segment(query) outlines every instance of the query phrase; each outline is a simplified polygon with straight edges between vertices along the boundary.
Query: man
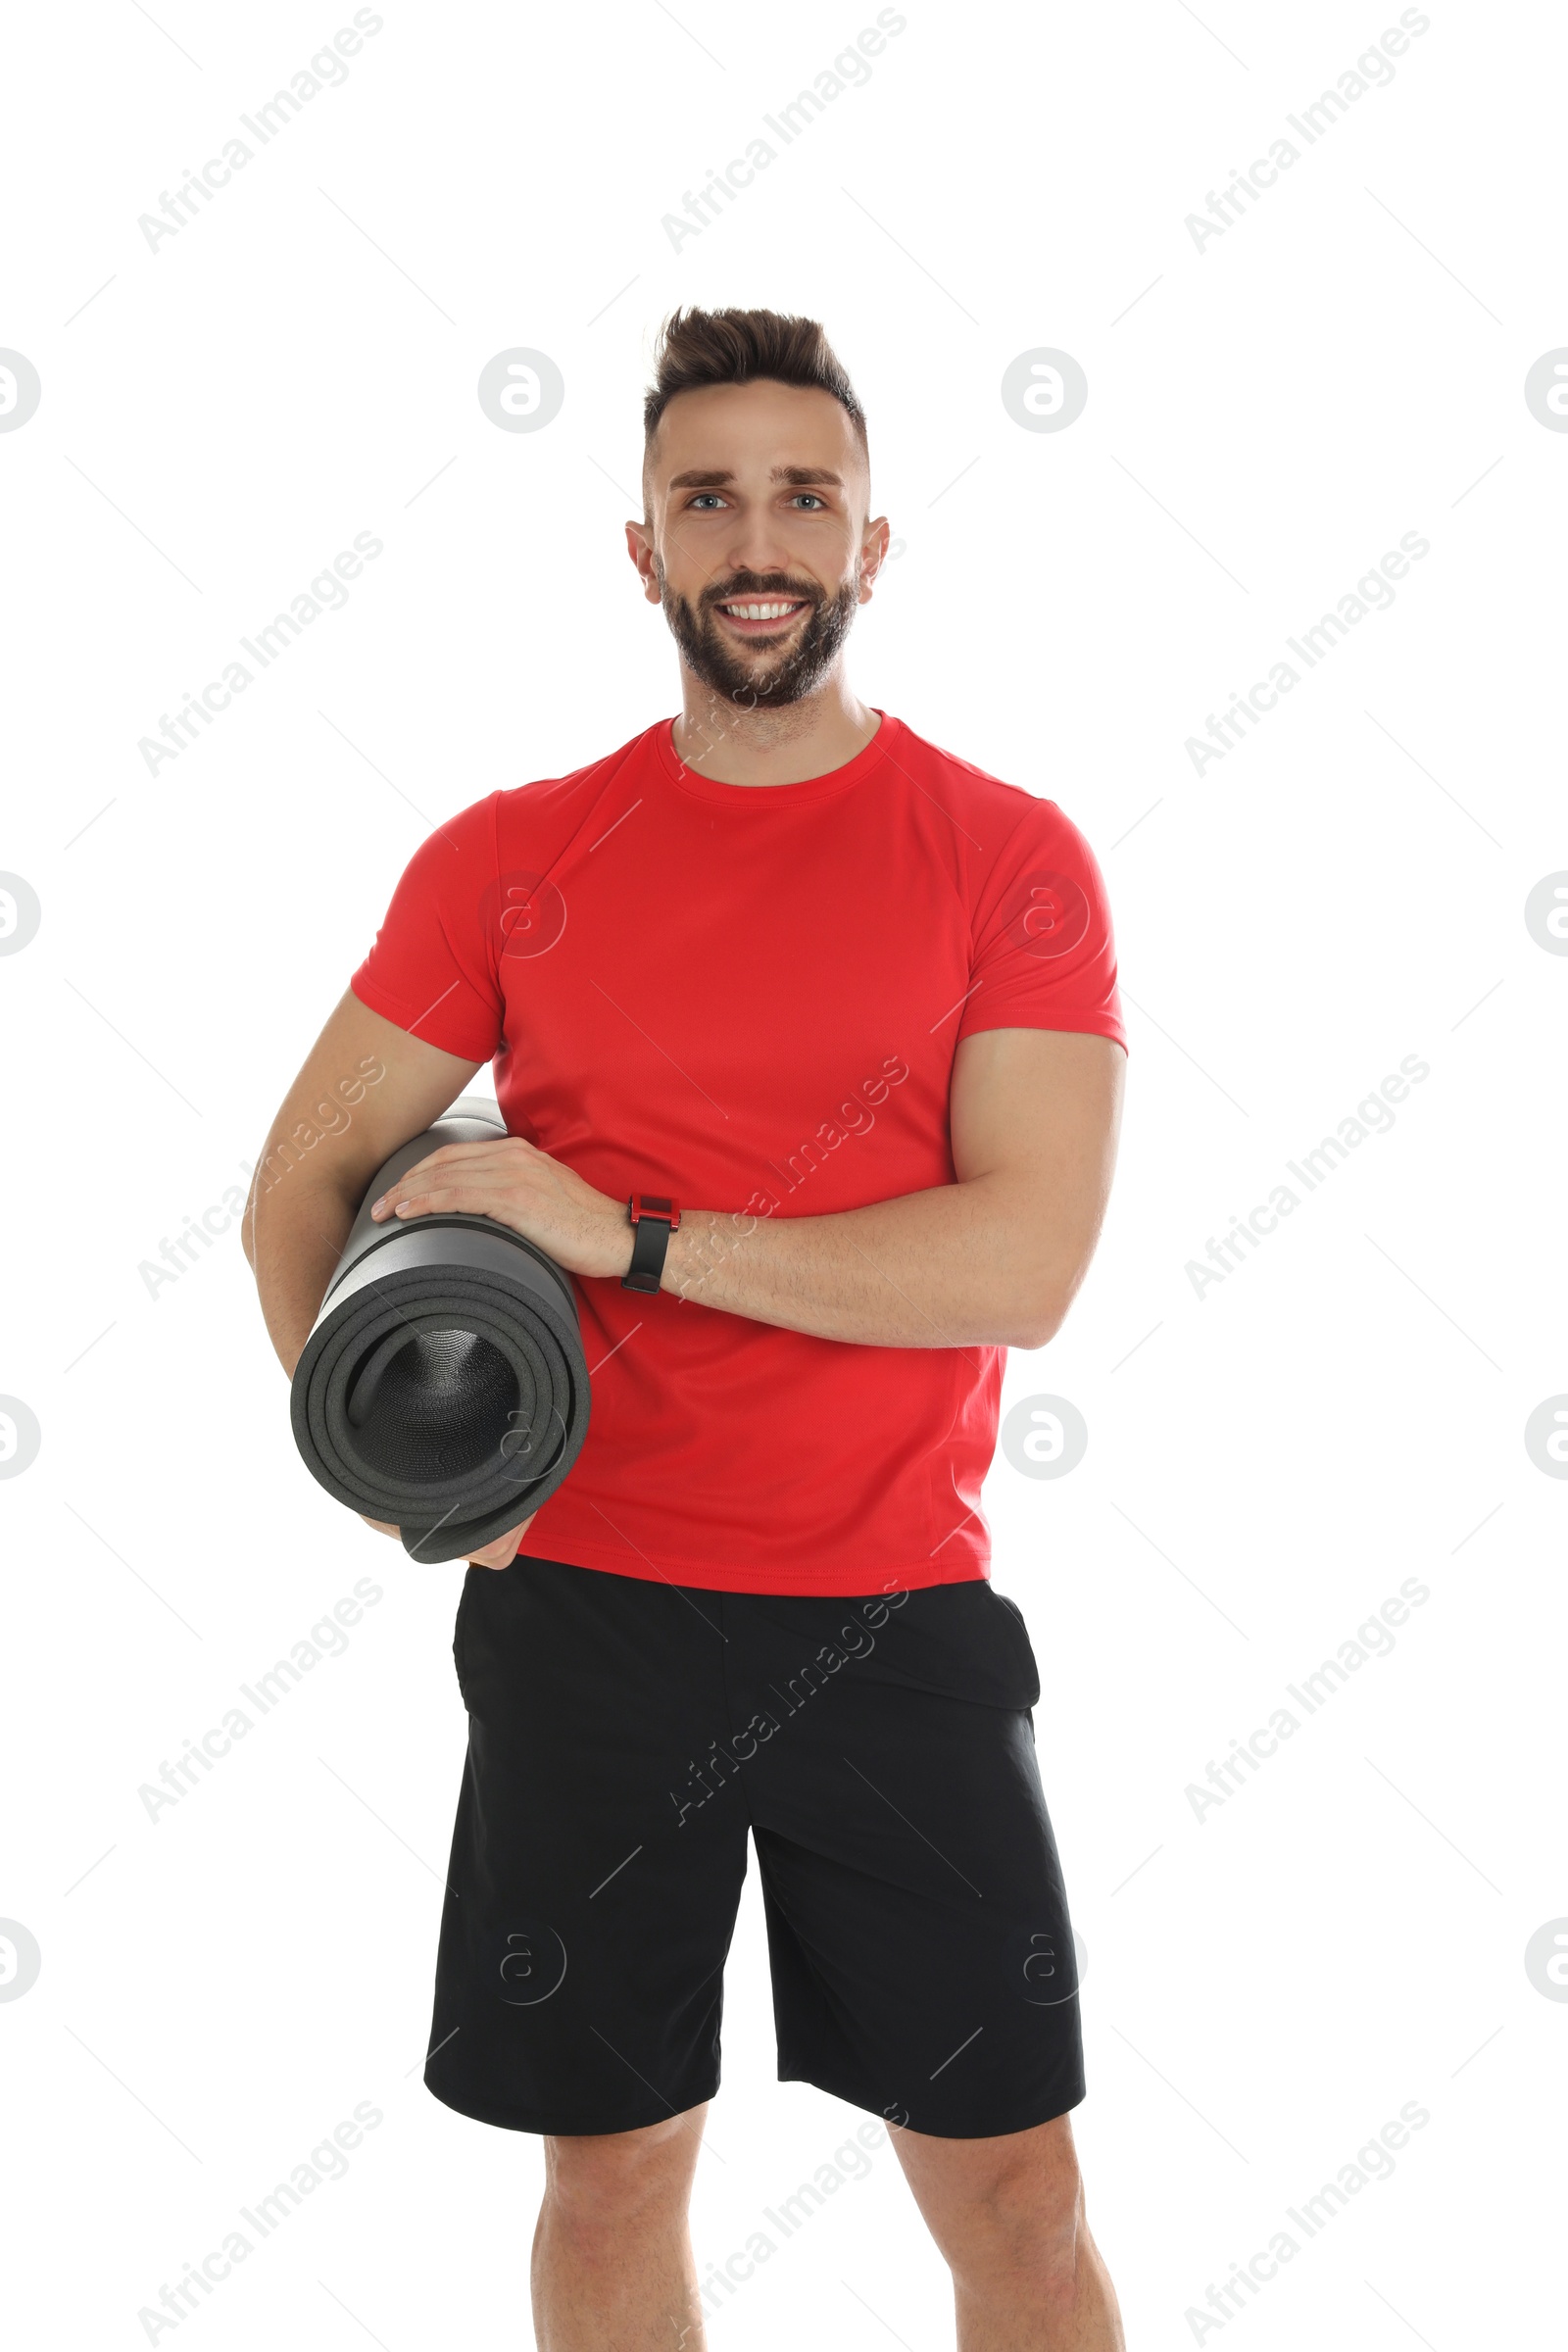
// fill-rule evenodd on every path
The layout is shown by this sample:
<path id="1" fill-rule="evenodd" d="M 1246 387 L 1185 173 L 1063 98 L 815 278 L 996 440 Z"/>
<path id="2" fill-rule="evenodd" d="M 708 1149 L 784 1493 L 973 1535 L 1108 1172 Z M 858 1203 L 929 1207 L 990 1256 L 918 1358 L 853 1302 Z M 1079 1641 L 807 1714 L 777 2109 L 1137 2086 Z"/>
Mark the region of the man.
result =
<path id="1" fill-rule="evenodd" d="M 888 520 L 871 517 L 865 416 L 819 324 L 763 311 L 690 311 L 666 321 L 645 409 L 644 516 L 625 535 L 647 601 L 662 607 L 681 654 L 682 711 L 568 776 L 492 792 L 439 826 L 409 862 L 376 939 L 278 1113 L 262 1164 L 344 1071 L 385 1065 L 359 1109 L 251 1203 L 245 1234 L 272 1342 L 291 1372 L 368 1178 L 491 1061 L 508 1138 L 436 1152 L 389 1189 L 378 1218 L 474 1210 L 514 1226 L 574 1276 L 593 1391 L 590 1431 L 570 1477 L 531 1519 L 471 1557 L 453 1648 L 470 1731 L 438 1959 L 427 2086 L 466 2115 L 543 2136 L 547 2182 L 533 2246 L 533 2318 L 544 2352 L 699 2352 L 705 2309 L 736 2286 L 696 2275 L 685 2213 L 708 2103 L 718 2083 L 722 1975 L 752 1838 L 762 1876 L 781 2079 L 806 2080 L 882 2119 L 952 2276 L 962 2352 L 1115 2352 L 1124 2342 L 1113 2289 L 1088 2230 L 1068 2111 L 1085 2096 L 1072 1935 L 1033 1745 L 1039 1676 L 1021 1613 L 992 1591 L 979 1489 L 994 1450 L 1004 1349 L 1049 1342 L 1088 1270 L 1111 1183 L 1125 1049 L 1104 889 L 1089 847 L 1060 808 L 944 753 L 849 688 L 843 644 L 888 552 Z"/>

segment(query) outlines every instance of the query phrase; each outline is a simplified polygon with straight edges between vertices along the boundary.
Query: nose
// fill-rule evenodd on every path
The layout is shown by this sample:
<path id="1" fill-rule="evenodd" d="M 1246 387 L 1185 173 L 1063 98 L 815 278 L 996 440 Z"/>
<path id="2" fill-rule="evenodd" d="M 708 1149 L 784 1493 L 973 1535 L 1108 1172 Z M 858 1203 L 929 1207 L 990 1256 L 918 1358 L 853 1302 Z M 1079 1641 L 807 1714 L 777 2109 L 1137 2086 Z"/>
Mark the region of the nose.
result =
<path id="1" fill-rule="evenodd" d="M 765 510 L 737 518 L 733 533 L 724 546 L 720 577 L 744 576 L 793 578 L 802 576 L 775 516 Z"/>

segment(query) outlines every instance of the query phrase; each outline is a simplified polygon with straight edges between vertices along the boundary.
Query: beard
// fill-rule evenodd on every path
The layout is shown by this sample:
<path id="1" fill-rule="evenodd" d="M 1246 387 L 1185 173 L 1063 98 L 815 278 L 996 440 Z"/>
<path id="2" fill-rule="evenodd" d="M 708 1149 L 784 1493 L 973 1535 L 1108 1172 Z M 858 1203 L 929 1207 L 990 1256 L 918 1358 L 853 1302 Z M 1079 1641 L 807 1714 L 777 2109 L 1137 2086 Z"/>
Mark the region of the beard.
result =
<path id="1" fill-rule="evenodd" d="M 655 559 L 662 608 L 687 666 L 709 690 L 744 710 L 783 707 L 798 702 L 814 690 L 832 667 L 847 637 L 858 603 L 858 585 L 850 580 L 830 597 L 813 583 L 744 573 L 705 592 L 696 607 L 669 588 L 662 564 Z M 721 636 L 715 606 L 744 598 L 749 601 L 801 601 L 808 610 L 781 626 L 780 635 L 790 639 L 786 650 L 776 650 L 762 639 L 750 648 Z"/>

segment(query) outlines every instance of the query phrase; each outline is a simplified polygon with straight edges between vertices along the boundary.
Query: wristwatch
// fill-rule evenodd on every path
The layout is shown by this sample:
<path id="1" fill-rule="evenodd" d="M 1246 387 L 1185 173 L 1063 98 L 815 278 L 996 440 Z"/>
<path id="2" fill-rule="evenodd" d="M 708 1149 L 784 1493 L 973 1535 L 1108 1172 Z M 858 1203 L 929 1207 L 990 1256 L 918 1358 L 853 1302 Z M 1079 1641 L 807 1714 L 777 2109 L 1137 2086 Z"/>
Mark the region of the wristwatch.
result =
<path id="1" fill-rule="evenodd" d="M 621 1287 L 648 1294 L 659 1292 L 670 1234 L 680 1226 L 681 1214 L 678 1204 L 670 1199 L 635 1193 L 629 1197 L 628 1213 L 635 1237 L 630 1271 L 621 1280 Z"/>

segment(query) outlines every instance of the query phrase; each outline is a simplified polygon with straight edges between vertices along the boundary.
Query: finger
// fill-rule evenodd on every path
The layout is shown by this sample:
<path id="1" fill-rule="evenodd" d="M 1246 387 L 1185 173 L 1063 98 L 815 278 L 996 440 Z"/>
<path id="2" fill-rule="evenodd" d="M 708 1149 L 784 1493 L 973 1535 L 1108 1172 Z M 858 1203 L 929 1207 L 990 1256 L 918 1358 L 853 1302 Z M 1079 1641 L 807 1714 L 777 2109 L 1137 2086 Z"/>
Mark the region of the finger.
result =
<path id="1" fill-rule="evenodd" d="M 468 1182 L 387 1195 L 391 1214 L 411 1216 L 438 1211 L 488 1215 L 500 1222 L 500 1200 L 495 1183 Z"/>
<path id="2" fill-rule="evenodd" d="M 411 1165 L 371 1202 L 371 1213 L 386 1212 L 404 1199 L 416 1180 L 425 1179 L 429 1170 L 438 1162 L 449 1164 L 454 1155 L 468 1154 L 489 1149 L 484 1146 L 459 1145 L 443 1147 Z"/>
<path id="3" fill-rule="evenodd" d="M 500 1538 L 468 1556 L 472 1564 L 495 1568 L 503 1568 L 510 1565 L 516 1553 L 518 1544 L 537 1514 L 531 1512 L 525 1520 Z"/>
<path id="4" fill-rule="evenodd" d="M 399 1205 L 420 1197 L 422 1188 L 414 1183 L 415 1171 L 407 1171 L 371 1202 L 371 1215 L 393 1213 Z"/>
<path id="5" fill-rule="evenodd" d="M 478 1549 L 470 1556 L 476 1564 L 487 1566 L 506 1565 L 515 1551 L 516 1540 L 514 1535 L 510 1534 L 494 1540 Z"/>
<path id="6" fill-rule="evenodd" d="M 431 1154 L 409 1167 L 379 1194 L 371 1203 L 372 1213 L 390 1206 L 402 1198 L 413 1180 L 423 1175 L 435 1155 Z"/>
<path id="7" fill-rule="evenodd" d="M 424 1214 L 436 1207 L 451 1209 L 462 1207 L 466 1202 L 482 1197 L 471 1188 L 443 1187 L 438 1190 L 409 1191 L 401 1185 L 384 1196 L 385 1214 Z"/>

